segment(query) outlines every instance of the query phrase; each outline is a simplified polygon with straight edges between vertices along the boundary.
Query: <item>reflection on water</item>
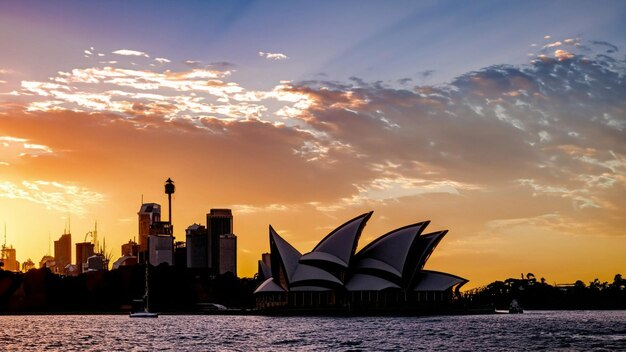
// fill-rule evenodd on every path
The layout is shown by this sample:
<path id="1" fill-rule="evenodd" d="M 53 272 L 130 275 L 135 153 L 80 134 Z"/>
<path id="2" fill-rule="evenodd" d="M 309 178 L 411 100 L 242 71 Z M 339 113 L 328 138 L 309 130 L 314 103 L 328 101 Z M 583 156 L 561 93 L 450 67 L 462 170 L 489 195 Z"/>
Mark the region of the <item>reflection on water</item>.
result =
<path id="1" fill-rule="evenodd" d="M 0 316 L 0 350 L 22 351 L 27 350 L 98 351 L 149 351 L 160 350 L 183 351 L 238 351 L 347 350 L 395 351 L 400 350 L 464 350 L 485 351 L 508 350 L 626 350 L 626 311 L 584 312 L 531 312 L 519 315 L 500 315 L 398 318 L 380 317 L 339 318 L 331 317 L 195 316 L 161 316 L 157 319 L 131 319 L 124 315 L 64 316 Z"/>

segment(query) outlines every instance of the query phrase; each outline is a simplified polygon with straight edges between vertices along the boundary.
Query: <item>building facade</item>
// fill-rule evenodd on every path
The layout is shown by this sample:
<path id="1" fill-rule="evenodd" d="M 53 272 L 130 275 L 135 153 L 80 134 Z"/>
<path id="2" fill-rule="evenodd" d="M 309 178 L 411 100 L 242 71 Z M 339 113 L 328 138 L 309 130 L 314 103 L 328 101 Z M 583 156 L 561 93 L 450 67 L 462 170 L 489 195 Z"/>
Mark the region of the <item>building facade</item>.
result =
<path id="1" fill-rule="evenodd" d="M 207 216 L 207 226 L 209 246 L 208 251 L 208 259 L 209 267 L 215 274 L 219 274 L 220 270 L 220 239 L 222 235 L 233 234 L 233 217 L 231 209 L 211 209 Z"/>
<path id="2" fill-rule="evenodd" d="M 169 265 L 174 265 L 174 238 L 172 234 L 172 228 L 170 222 L 157 221 L 151 225 L 148 238 L 148 258 L 150 264 L 156 266 L 162 263 L 166 263 Z"/>
<path id="3" fill-rule="evenodd" d="M 198 269 L 205 269 L 209 267 L 209 246 L 208 235 L 206 227 L 198 224 L 192 224 L 186 230 L 186 252 L 187 268 Z"/>
<path id="4" fill-rule="evenodd" d="M 87 259 L 94 255 L 94 244 L 90 242 L 81 242 L 76 244 L 76 264 L 78 273 L 82 273 L 86 270 L 87 266 Z"/>
<path id="5" fill-rule="evenodd" d="M 237 276 L 237 238 L 234 234 L 230 233 L 228 234 L 220 235 L 220 248 L 219 253 L 220 257 L 219 274 L 224 274 L 228 272 L 232 273 L 235 276 Z"/>
<path id="6" fill-rule="evenodd" d="M 148 248 L 148 237 L 150 234 L 152 225 L 161 220 L 161 205 L 154 203 L 145 203 L 142 204 L 138 213 L 138 234 L 140 250 L 141 253 L 145 253 Z"/>
<path id="7" fill-rule="evenodd" d="M 64 233 L 58 240 L 54 241 L 54 255 L 56 264 L 55 267 L 54 272 L 58 274 L 66 274 L 65 270 L 68 265 L 71 264 L 71 233 Z"/>
<path id="8" fill-rule="evenodd" d="M 122 245 L 121 248 L 121 256 L 131 256 L 138 257 L 140 248 L 139 244 L 132 240 L 129 240 L 129 242 Z"/>
<path id="9" fill-rule="evenodd" d="M 13 271 L 15 272 L 20 271 L 20 264 L 16 258 L 16 249 L 11 246 L 3 246 L 1 250 L 2 251 L 1 256 L 3 265 L 1 269 L 8 271 Z"/>

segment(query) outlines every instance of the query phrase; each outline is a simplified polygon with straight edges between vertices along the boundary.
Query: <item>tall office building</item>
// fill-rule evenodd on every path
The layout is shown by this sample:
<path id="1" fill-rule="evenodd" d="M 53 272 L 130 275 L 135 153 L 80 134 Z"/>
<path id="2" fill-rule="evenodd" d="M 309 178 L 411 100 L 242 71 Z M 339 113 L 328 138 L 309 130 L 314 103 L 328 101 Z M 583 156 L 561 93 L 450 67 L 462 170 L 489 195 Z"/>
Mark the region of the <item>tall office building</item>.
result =
<path id="1" fill-rule="evenodd" d="M 187 268 L 208 268 L 208 255 L 209 247 L 207 231 L 206 227 L 198 224 L 192 224 L 186 230 L 186 254 Z"/>
<path id="2" fill-rule="evenodd" d="M 148 247 L 149 255 L 149 263 L 154 266 L 156 266 L 162 263 L 166 263 L 169 265 L 174 265 L 173 248 L 173 244 L 174 238 L 169 231 L 169 228 L 165 229 L 154 229 L 153 227 L 154 233 L 148 236 L 149 248 Z"/>
<path id="3" fill-rule="evenodd" d="M 54 255 L 56 264 L 54 271 L 58 274 L 65 274 L 65 269 L 67 265 L 71 264 L 71 233 L 64 233 L 58 240 L 54 241 Z"/>
<path id="4" fill-rule="evenodd" d="M 220 236 L 233 233 L 233 217 L 230 209 L 211 209 L 207 216 L 207 225 L 209 245 L 208 252 L 208 260 L 209 266 L 215 274 L 220 274 Z"/>
<path id="5" fill-rule="evenodd" d="M 90 242 L 84 242 L 80 243 L 76 243 L 76 265 L 79 273 L 84 272 L 87 266 L 87 259 L 94 255 L 94 244 Z"/>
<path id="6" fill-rule="evenodd" d="M 148 239 L 147 239 L 150 234 L 151 228 L 156 222 L 160 222 L 161 216 L 161 205 L 154 203 L 145 203 L 142 204 L 138 213 L 138 220 L 139 228 L 138 228 L 140 252 L 145 252 L 148 248 Z"/>
<path id="7" fill-rule="evenodd" d="M 219 274 L 223 274 L 229 272 L 237 276 L 237 238 L 234 234 L 230 233 L 231 234 L 225 234 L 220 236 L 220 251 Z"/>
<path id="8" fill-rule="evenodd" d="M 2 269 L 8 271 L 20 271 L 20 265 L 16 258 L 16 249 L 11 246 L 2 246 L 1 254 L 3 265 Z"/>

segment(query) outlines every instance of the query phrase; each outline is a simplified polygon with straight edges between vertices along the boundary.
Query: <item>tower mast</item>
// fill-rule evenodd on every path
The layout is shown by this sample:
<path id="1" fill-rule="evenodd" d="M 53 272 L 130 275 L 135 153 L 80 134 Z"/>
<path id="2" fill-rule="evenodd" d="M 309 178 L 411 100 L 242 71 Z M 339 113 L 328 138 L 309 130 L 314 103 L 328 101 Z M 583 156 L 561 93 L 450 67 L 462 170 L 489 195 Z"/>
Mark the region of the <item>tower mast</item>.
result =
<path id="1" fill-rule="evenodd" d="M 170 179 L 172 178 L 168 178 L 166 181 L 165 186 L 165 192 L 168 196 L 168 220 L 170 227 L 170 231 L 174 232 L 173 231 L 172 224 L 172 213 L 171 196 L 175 191 L 175 187 L 174 182 Z"/>

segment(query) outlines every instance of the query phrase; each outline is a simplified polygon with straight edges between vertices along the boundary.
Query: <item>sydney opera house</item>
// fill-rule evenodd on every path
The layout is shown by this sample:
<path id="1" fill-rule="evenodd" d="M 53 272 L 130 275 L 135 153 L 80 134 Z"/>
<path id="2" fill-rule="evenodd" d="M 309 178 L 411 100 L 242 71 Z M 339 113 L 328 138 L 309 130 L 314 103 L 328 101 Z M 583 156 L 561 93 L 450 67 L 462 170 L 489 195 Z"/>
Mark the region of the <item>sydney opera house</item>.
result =
<path id="1" fill-rule="evenodd" d="M 268 311 L 297 310 L 371 312 L 380 311 L 429 311 L 448 306 L 467 280 L 451 274 L 422 269 L 436 246 L 446 234 L 447 230 L 422 234 L 430 221 L 425 221 L 399 228 L 381 236 L 355 253 L 361 233 L 373 212 L 369 212 L 352 219 L 331 232 L 309 253 L 302 254 L 285 240 L 269 226 L 270 252 L 269 260 L 259 262 L 259 271 L 264 280 L 255 291 L 257 308 Z"/>

